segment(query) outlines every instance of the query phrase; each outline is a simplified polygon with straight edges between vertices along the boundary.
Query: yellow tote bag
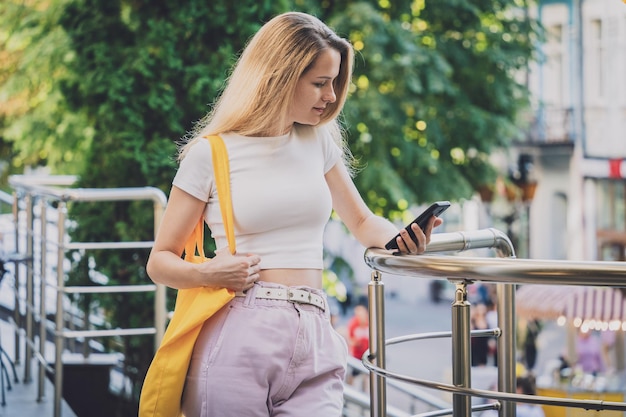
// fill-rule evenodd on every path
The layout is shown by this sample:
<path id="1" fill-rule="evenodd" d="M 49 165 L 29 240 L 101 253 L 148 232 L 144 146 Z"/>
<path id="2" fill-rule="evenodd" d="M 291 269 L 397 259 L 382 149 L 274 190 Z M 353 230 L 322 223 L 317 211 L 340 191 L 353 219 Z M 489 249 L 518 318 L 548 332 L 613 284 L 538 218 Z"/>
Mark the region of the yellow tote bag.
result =
<path id="1" fill-rule="evenodd" d="M 192 352 L 195 342 L 204 322 L 219 310 L 234 297 L 234 293 L 224 288 L 220 289 L 202 287 L 198 288 L 178 290 L 174 313 L 146 375 L 141 393 L 139 407 L 139 417 L 181 417 L 181 397 Z M 207 137 L 211 143 L 215 176 L 221 209 L 230 251 L 234 254 L 236 250 L 234 235 L 232 207 L 230 192 L 229 165 L 227 151 L 220 136 L 211 136 Z M 204 220 L 202 216 L 185 246 L 185 260 L 194 263 L 201 263 L 211 259 L 205 257 L 203 244 L 204 232 Z"/>

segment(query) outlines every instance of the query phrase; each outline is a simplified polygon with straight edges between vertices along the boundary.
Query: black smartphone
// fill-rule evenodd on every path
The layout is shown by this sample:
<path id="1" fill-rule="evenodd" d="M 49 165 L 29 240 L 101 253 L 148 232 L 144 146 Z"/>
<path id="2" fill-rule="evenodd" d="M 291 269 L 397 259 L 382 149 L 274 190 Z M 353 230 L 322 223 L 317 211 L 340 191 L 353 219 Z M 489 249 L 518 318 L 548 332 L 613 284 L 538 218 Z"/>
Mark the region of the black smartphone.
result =
<path id="1" fill-rule="evenodd" d="M 411 228 L 411 224 L 416 223 L 423 230 L 424 230 L 430 219 L 433 216 L 437 217 L 447 209 L 451 206 L 449 201 L 439 201 L 434 203 L 430 206 L 408 225 L 407 225 L 405 229 L 409 234 L 412 240 L 417 241 L 417 239 L 412 229 Z M 385 249 L 391 250 L 398 249 L 398 246 L 396 240 L 400 235 L 399 233 L 385 245 Z"/>

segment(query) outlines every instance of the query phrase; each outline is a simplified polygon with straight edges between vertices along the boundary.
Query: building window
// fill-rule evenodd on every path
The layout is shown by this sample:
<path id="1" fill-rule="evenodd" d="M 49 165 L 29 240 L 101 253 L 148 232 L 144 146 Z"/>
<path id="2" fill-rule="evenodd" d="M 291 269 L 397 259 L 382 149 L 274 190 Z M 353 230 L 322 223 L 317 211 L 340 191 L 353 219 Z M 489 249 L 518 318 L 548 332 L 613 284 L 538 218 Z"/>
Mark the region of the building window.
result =
<path id="1" fill-rule="evenodd" d="M 587 96 L 595 100 L 599 100 L 605 96 L 605 77 L 604 73 L 605 51 L 603 39 L 603 24 L 601 19 L 593 19 L 589 21 L 587 35 L 585 36 L 586 40 L 586 47 L 584 52 L 587 74 L 586 78 L 587 82 Z"/>
<path id="2" fill-rule="evenodd" d="M 597 206 L 596 215 L 598 251 L 598 256 L 599 260 L 623 261 L 626 260 L 626 182 L 622 180 L 598 180 L 596 189 L 597 191 Z"/>
<path id="3" fill-rule="evenodd" d="M 567 81 L 563 64 L 563 26 L 559 24 L 549 26 L 547 40 L 545 47 L 546 60 L 545 69 L 545 101 L 549 108 L 563 109 L 566 99 L 563 95 L 564 90 L 564 85 Z"/>

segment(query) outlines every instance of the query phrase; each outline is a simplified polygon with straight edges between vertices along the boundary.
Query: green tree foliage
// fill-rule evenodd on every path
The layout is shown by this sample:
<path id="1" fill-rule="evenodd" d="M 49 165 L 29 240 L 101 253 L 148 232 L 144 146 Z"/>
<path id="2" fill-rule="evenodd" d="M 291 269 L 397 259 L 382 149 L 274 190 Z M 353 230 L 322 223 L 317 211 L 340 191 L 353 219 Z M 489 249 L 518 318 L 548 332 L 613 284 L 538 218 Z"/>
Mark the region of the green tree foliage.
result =
<path id="1" fill-rule="evenodd" d="M 63 91 L 70 104 L 77 109 L 87 109 L 97 133 L 88 158 L 93 168 L 82 174 L 84 184 L 110 187 L 152 185 L 168 189 L 174 172 L 175 140 L 180 137 L 204 114 L 222 86 L 228 70 L 245 41 L 276 11 L 276 6 L 251 1 L 246 4 L 223 1 L 85 1 L 70 1 L 60 22 L 70 38 L 75 58 L 69 65 L 76 76 L 64 82 Z"/>
<path id="2" fill-rule="evenodd" d="M 69 109 L 57 82 L 68 75 L 65 63 L 73 56 L 65 33 L 58 24 L 58 19 L 63 9 L 63 1 L 28 1 L 7 0 L 0 2 L 0 156 L 7 163 L 0 167 L 0 183 L 5 182 L 8 173 L 22 173 L 25 167 L 46 166 L 52 173 L 77 174 L 82 171 L 84 160 L 83 155 L 90 146 L 93 130 L 88 126 L 85 109 Z"/>
<path id="3" fill-rule="evenodd" d="M 349 131 L 350 148 L 366 166 L 355 179 L 369 205 L 381 214 L 395 216 L 413 204 L 443 199 L 454 200 L 470 197 L 481 185 L 495 183 L 496 172 L 488 159 L 492 151 L 508 145 L 521 131 L 516 119 L 517 113 L 527 105 L 527 88 L 520 79 L 533 55 L 533 45 L 538 38 L 538 27 L 525 13 L 527 5 L 522 1 L 439 0 L 440 1 L 403 1 L 352 2 L 330 14 L 330 22 L 342 33 L 350 38 L 358 52 L 354 77 L 355 89 L 346 107 L 345 117 Z"/>

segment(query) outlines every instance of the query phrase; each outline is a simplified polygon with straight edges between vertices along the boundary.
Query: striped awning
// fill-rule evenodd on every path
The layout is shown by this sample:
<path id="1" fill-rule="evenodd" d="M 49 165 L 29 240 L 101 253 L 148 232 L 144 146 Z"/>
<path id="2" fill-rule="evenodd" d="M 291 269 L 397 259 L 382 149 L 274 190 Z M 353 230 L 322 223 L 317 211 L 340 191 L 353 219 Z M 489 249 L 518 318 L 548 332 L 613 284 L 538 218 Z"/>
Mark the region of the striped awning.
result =
<path id="1" fill-rule="evenodd" d="M 516 314 L 521 317 L 532 319 L 555 319 L 564 318 L 572 320 L 577 327 L 581 326 L 584 322 L 588 323 L 593 322 L 593 328 L 606 328 L 610 326 L 614 329 L 626 322 L 626 300 L 621 289 L 602 287 L 563 286 L 535 285 L 525 285 L 518 288 L 516 292 Z"/>

